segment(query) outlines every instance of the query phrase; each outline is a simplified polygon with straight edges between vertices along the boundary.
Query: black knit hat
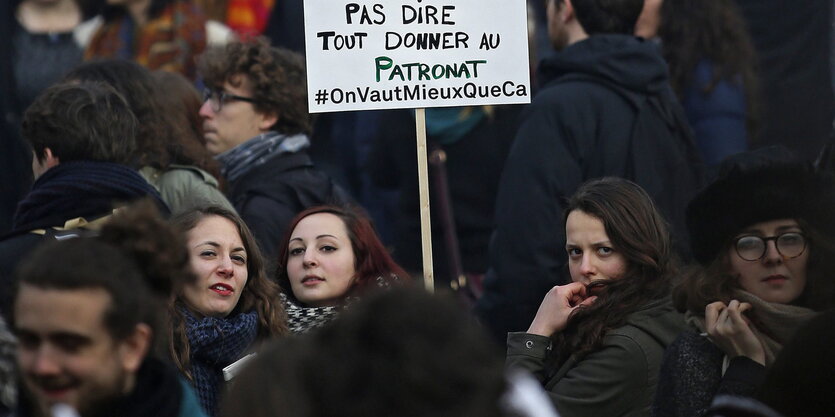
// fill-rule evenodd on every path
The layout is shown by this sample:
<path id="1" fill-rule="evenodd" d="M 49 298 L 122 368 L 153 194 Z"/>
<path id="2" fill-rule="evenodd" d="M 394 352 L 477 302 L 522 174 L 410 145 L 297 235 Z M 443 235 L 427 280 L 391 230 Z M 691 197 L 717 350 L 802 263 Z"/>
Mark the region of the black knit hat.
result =
<path id="1" fill-rule="evenodd" d="M 734 236 L 746 227 L 761 222 L 786 218 L 803 219 L 810 223 L 817 223 L 808 217 L 814 216 L 810 208 L 819 204 L 821 179 L 814 171 L 811 164 L 794 158 L 790 151 L 782 147 L 770 147 L 728 157 L 720 164 L 717 177 L 694 197 L 687 208 L 686 218 L 691 240 L 691 246 L 695 259 L 703 265 L 708 265 Z"/>

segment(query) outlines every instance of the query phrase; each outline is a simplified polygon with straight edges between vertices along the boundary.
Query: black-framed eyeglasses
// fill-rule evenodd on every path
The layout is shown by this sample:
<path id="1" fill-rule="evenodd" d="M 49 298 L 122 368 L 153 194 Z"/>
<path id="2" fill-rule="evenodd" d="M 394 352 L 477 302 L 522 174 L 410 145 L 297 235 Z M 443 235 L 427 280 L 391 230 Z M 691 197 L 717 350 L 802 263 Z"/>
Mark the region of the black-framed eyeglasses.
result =
<path id="1" fill-rule="evenodd" d="M 775 236 L 765 237 L 750 235 L 742 236 L 736 239 L 735 244 L 735 249 L 738 255 L 743 259 L 747 261 L 756 261 L 762 258 L 766 254 L 768 241 L 774 241 L 777 250 L 780 255 L 788 259 L 795 258 L 803 254 L 807 245 L 807 239 L 802 233 L 796 232 L 787 232 Z"/>
<path id="2" fill-rule="evenodd" d="M 236 100 L 239 101 L 243 101 L 252 103 L 256 103 L 259 101 L 250 97 L 245 97 L 231 94 L 221 90 L 222 91 L 215 90 L 208 88 L 204 88 L 203 95 L 204 102 L 207 101 L 211 102 L 213 112 L 220 112 L 223 107 L 227 102 Z"/>

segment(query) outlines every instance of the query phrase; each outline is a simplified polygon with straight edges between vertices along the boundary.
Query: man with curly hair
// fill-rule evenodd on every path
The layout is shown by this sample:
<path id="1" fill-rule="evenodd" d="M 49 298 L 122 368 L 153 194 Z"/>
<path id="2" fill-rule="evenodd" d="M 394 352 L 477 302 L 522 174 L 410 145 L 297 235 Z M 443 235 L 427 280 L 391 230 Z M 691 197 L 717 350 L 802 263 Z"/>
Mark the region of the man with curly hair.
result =
<path id="1" fill-rule="evenodd" d="M 301 55 L 285 49 L 272 47 L 261 38 L 250 41 L 229 43 L 226 47 L 207 51 L 200 59 L 198 69 L 207 87 L 204 93 L 205 102 L 200 109 L 207 149 L 222 163 L 222 174 L 228 182 L 227 196 L 250 228 L 266 258 L 271 260 L 290 220 L 297 212 L 314 205 L 347 203 L 352 199 L 324 173 L 316 169 L 307 153 L 312 123 L 307 107 L 307 95 L 304 64 Z"/>

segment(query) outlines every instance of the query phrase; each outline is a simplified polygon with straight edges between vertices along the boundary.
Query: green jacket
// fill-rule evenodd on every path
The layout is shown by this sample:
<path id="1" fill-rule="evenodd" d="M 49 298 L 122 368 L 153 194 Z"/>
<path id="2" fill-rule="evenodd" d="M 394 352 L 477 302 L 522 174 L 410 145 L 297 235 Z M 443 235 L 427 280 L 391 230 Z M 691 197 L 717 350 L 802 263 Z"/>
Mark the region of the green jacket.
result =
<path id="1" fill-rule="evenodd" d="M 215 205 L 223 207 L 235 213 L 234 208 L 218 187 L 218 181 L 211 174 L 197 167 L 173 164 L 163 171 L 151 166 L 146 166 L 139 170 L 140 175 L 160 192 L 164 202 L 168 205 L 173 215 L 198 206 L 209 205 Z"/>
<path id="2" fill-rule="evenodd" d="M 562 417 L 649 416 L 664 350 L 686 326 L 682 315 L 675 311 L 668 299 L 653 302 L 628 317 L 625 325 L 606 333 L 599 349 L 582 357 L 573 355 L 557 369 L 546 369 L 546 358 L 550 355 L 551 338 L 521 332 L 508 334 L 506 363 L 508 367 L 516 367 L 528 370 L 542 383 Z"/>

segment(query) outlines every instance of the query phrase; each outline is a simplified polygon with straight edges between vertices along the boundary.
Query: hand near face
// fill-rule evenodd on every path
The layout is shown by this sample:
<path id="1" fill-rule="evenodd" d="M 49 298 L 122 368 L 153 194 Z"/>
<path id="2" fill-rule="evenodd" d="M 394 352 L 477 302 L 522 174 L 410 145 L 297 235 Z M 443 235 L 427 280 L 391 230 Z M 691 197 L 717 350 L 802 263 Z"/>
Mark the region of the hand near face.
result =
<path id="1" fill-rule="evenodd" d="M 745 356 L 763 365 L 765 364 L 765 353 L 762 344 L 756 337 L 750 327 L 748 320 L 743 316 L 743 312 L 753 307 L 748 303 L 741 303 L 737 300 L 732 300 L 727 306 L 722 302 L 715 302 L 706 306 L 705 315 L 707 332 L 710 338 L 728 357 Z"/>
<path id="2" fill-rule="evenodd" d="M 555 333 L 563 330 L 567 325 L 568 320 L 572 312 L 579 307 L 589 305 L 596 301 L 596 296 L 587 297 L 586 286 L 579 282 L 575 282 L 567 285 L 553 287 L 546 295 L 538 310 L 538 311 L 527 333 L 549 337 Z"/>

